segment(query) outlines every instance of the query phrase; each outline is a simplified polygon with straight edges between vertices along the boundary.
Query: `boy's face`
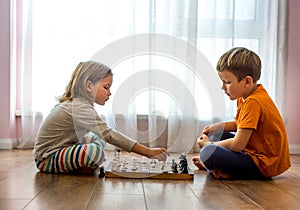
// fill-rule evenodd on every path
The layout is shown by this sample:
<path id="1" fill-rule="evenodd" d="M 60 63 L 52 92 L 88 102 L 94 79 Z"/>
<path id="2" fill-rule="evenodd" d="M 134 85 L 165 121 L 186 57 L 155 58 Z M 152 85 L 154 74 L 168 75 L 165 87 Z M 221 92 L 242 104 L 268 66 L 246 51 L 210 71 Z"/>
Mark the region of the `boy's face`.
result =
<path id="1" fill-rule="evenodd" d="M 238 98 L 246 96 L 247 90 L 245 87 L 245 79 L 242 79 L 239 83 L 237 77 L 232 73 L 226 70 L 225 70 L 221 72 L 218 72 L 218 74 L 222 82 L 222 88 L 232 101 L 233 100 L 238 99 Z"/>
<path id="2" fill-rule="evenodd" d="M 108 100 L 110 95 L 111 95 L 110 88 L 112 86 L 112 82 L 113 80 L 111 75 L 109 75 L 101 80 L 100 82 L 96 83 L 93 87 L 93 93 L 95 101 L 95 103 L 99 104 L 100 105 L 104 105 L 107 100 Z"/>

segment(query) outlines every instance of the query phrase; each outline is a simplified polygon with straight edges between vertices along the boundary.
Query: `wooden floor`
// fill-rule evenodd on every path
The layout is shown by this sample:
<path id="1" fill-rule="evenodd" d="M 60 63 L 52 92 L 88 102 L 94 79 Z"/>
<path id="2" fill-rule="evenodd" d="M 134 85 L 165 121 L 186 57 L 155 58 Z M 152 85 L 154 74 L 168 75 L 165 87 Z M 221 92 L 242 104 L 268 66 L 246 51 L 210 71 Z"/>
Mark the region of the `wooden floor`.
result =
<path id="1" fill-rule="evenodd" d="M 255 180 L 247 181 L 244 180 L 226 181 L 217 180 L 213 178 L 204 171 L 195 170 L 194 180 L 164 180 L 142 179 L 104 178 L 98 178 L 97 174 L 90 176 L 62 175 L 39 173 L 36 169 L 34 165 L 30 150 L 0 150 L 0 209 L 10 210 L 17 209 L 69 209 L 73 210 L 77 209 L 134 210 L 141 210 L 145 209 L 154 210 L 163 210 L 168 209 L 172 210 L 217 209 L 244 209 L 283 209 L 285 210 L 300 209 L 300 156 L 292 156 L 292 167 L 285 173 L 268 181 L 259 181 Z"/>

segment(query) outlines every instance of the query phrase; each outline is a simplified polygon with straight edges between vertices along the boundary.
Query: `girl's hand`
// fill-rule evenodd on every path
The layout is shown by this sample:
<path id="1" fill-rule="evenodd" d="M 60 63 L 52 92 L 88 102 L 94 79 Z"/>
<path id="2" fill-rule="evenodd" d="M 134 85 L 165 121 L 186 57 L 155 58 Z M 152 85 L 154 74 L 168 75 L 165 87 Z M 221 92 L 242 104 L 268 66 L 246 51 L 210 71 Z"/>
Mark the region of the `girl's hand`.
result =
<path id="1" fill-rule="evenodd" d="M 141 144 L 137 143 L 136 143 L 132 149 L 132 152 L 134 152 L 141 155 L 145 156 L 152 159 L 157 159 L 161 161 L 165 161 L 169 155 L 169 154 L 165 148 L 149 148 Z"/>
<path id="2" fill-rule="evenodd" d="M 208 144 L 211 144 L 211 142 L 207 135 L 203 134 L 197 138 L 197 143 L 199 146 L 201 148 Z"/>
<path id="3" fill-rule="evenodd" d="M 149 148 L 148 158 L 153 159 L 158 159 L 160 161 L 166 161 L 167 157 L 168 156 L 170 155 L 165 148 Z"/>

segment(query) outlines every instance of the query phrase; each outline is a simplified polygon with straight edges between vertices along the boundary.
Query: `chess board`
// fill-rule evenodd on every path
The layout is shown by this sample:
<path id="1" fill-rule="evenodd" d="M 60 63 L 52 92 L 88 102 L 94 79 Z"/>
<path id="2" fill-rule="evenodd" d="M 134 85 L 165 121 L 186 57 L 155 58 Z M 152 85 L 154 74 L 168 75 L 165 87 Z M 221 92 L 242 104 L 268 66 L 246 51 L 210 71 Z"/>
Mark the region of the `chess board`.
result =
<path id="1" fill-rule="evenodd" d="M 105 167 L 105 178 L 125 178 L 160 179 L 173 179 L 180 180 L 178 179 L 187 180 L 195 178 L 193 172 L 188 166 L 186 171 L 188 172 L 182 173 L 178 167 L 178 172 L 173 172 L 172 164 L 174 160 L 161 161 L 150 159 L 143 157 L 142 158 L 128 157 L 129 156 L 123 157 L 115 158 Z"/>

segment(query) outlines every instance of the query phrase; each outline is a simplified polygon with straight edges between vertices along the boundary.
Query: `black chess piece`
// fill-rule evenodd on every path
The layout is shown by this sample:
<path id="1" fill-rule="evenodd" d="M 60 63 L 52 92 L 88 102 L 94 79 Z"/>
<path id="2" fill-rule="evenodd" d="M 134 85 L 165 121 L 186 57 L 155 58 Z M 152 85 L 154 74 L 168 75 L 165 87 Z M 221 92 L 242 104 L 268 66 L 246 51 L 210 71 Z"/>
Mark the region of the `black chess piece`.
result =
<path id="1" fill-rule="evenodd" d="M 189 174 L 188 173 L 188 165 L 187 161 L 186 156 L 185 154 L 181 154 L 179 158 L 180 159 L 179 166 L 181 173 Z"/>
<path id="2" fill-rule="evenodd" d="M 188 166 L 187 162 L 183 162 L 185 163 L 182 163 L 181 169 L 181 173 L 188 174 Z"/>
<path id="3" fill-rule="evenodd" d="M 178 173 L 177 166 L 177 162 L 176 164 L 175 159 L 172 159 L 172 166 L 171 166 L 173 174 L 174 173 Z"/>
<path id="4" fill-rule="evenodd" d="M 105 176 L 105 171 L 104 166 L 100 166 L 100 172 L 98 177 L 100 178 L 104 178 Z"/>

